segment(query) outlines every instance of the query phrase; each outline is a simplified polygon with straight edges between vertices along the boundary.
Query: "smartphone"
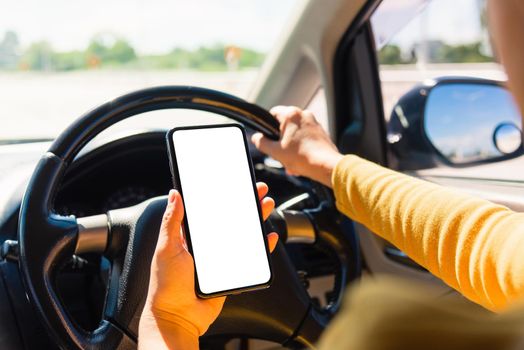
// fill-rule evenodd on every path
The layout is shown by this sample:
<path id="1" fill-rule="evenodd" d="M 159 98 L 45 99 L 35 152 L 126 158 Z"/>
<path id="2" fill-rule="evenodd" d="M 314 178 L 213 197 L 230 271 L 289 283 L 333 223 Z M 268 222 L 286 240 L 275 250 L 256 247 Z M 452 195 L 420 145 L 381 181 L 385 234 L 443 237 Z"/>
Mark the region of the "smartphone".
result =
<path id="1" fill-rule="evenodd" d="M 264 230 L 260 203 L 258 198 L 253 168 L 249 154 L 245 129 L 239 124 L 216 125 L 175 128 L 167 133 L 168 151 L 174 186 L 182 195 L 185 207 L 183 227 L 189 250 L 195 261 L 196 284 L 195 288 L 198 296 L 205 298 L 238 293 L 270 287 L 272 276 L 269 251 Z"/>

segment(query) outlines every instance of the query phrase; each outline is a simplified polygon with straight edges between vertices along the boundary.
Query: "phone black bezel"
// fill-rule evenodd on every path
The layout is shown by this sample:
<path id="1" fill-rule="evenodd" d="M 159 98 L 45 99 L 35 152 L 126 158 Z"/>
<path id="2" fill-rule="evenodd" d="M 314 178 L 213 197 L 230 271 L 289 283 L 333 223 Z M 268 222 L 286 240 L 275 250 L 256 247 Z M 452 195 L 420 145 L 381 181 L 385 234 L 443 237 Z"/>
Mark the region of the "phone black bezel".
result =
<path id="1" fill-rule="evenodd" d="M 233 127 L 240 129 L 243 139 L 245 152 L 247 159 L 250 172 L 253 189 L 258 212 L 259 220 L 268 264 L 270 272 L 270 276 L 267 282 L 249 286 L 210 293 L 203 293 L 200 288 L 198 278 L 195 260 L 195 286 L 196 294 L 202 298 L 210 298 L 235 294 L 268 288 L 271 284 L 273 279 L 273 273 L 268 243 L 266 238 L 266 234 L 263 223 L 262 210 L 258 196 L 256 185 L 256 181 L 253 164 L 250 156 L 248 143 L 245 130 L 242 125 L 233 123 L 228 123 L 224 124 L 218 124 L 191 126 L 177 127 L 170 130 L 166 133 L 166 138 L 168 149 L 168 155 L 173 184 L 174 188 L 178 190 L 183 198 L 183 191 L 178 170 L 178 166 L 176 158 L 176 153 L 173 142 L 173 135 L 176 131 Z M 186 212 L 183 219 L 183 227 L 189 251 L 193 255 L 190 230 L 189 229 Z"/>

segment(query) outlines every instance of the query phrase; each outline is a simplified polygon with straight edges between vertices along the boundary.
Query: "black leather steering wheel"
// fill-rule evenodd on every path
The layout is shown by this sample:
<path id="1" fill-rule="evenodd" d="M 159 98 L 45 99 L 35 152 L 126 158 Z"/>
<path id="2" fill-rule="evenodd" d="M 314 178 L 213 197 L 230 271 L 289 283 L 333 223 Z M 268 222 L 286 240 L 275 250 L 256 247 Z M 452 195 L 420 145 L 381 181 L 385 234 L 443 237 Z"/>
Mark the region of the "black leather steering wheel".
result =
<path id="1" fill-rule="evenodd" d="M 138 323 L 147 291 L 150 262 L 155 247 L 162 215 L 166 204 L 166 197 L 157 197 L 132 207 L 111 211 L 106 214 L 83 218 L 61 216 L 53 212 L 53 202 L 67 168 L 84 145 L 105 129 L 119 121 L 137 114 L 160 109 L 181 108 L 210 111 L 237 120 L 275 140 L 279 138 L 279 123 L 264 109 L 233 96 L 208 89 L 178 86 L 167 86 L 142 90 L 128 94 L 102 105 L 79 118 L 58 137 L 38 163 L 22 201 L 19 224 L 20 268 L 28 297 L 59 347 L 71 349 L 135 349 L 137 343 Z M 274 281 L 270 289 L 229 297 L 222 313 L 206 335 L 240 335 L 274 341 L 283 344 L 300 344 L 308 346 L 314 343 L 338 307 L 341 294 L 327 311 L 314 306 L 281 243 L 273 254 Z M 102 322 L 95 331 L 85 331 L 72 320 L 56 292 L 55 276 L 73 254 L 96 252 L 103 254 L 111 261 L 111 273 Z M 340 295 L 346 283 L 358 273 L 358 248 L 334 220 L 328 230 L 319 226 L 314 222 L 323 222 L 322 217 L 338 218 L 336 211 L 320 207 L 307 213 L 286 213 L 307 220 L 315 234 L 314 240 L 334 249 L 340 260 L 338 284 Z"/>

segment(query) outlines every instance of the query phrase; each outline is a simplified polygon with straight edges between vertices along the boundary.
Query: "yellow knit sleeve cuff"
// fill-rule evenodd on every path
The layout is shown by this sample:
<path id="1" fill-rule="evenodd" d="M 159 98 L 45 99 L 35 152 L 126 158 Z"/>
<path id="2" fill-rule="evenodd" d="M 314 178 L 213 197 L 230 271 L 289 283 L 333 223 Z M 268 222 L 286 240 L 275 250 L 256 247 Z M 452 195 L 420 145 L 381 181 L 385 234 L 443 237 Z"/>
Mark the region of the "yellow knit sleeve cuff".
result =
<path id="1" fill-rule="evenodd" d="M 351 216 L 351 199 L 349 195 L 350 191 L 348 186 L 351 182 L 352 170 L 357 166 L 366 161 L 359 157 L 354 155 L 346 155 L 338 162 L 333 171 L 331 181 L 336 201 L 337 208 L 346 215 Z"/>

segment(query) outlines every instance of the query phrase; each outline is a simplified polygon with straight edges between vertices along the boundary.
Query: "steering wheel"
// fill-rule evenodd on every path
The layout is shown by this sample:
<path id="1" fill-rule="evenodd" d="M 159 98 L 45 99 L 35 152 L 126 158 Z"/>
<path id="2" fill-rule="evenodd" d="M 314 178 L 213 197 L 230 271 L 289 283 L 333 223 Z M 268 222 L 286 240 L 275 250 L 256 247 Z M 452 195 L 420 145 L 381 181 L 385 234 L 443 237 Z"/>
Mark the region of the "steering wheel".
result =
<path id="1" fill-rule="evenodd" d="M 137 114 L 160 109 L 181 108 L 209 111 L 234 119 L 276 140 L 279 136 L 279 123 L 264 109 L 233 96 L 207 89 L 179 86 L 167 86 L 146 89 L 131 93 L 104 104 L 80 117 L 59 136 L 40 160 L 32 176 L 21 205 L 18 234 L 20 251 L 19 265 L 26 290 L 30 300 L 55 342 L 62 348 L 75 349 L 135 349 L 137 345 L 138 325 L 147 292 L 150 263 L 156 244 L 161 220 L 166 204 L 166 196 L 154 198 L 132 207 L 110 211 L 106 214 L 80 218 L 59 215 L 53 211 L 53 202 L 65 173 L 82 147 L 102 131 L 119 121 Z M 204 337 L 235 335 L 264 339 L 291 346 L 299 344 L 309 347 L 313 344 L 338 308 L 344 287 L 359 273 L 358 249 L 353 234 L 342 228 L 341 217 L 333 207 L 325 203 L 307 212 L 281 208 L 274 213 L 272 221 L 285 241 L 297 240 L 322 245 L 334 251 L 339 261 L 336 273 L 335 296 L 328 307 L 322 309 L 313 304 L 281 242 L 272 255 L 274 280 L 269 289 L 229 297 L 220 316 Z M 80 327 L 69 315 L 57 293 L 56 278 L 58 272 L 73 255 L 89 252 L 102 253 L 112 264 L 102 320 L 96 330 L 88 331 Z"/>

